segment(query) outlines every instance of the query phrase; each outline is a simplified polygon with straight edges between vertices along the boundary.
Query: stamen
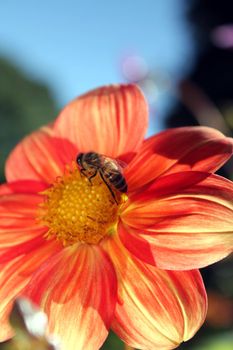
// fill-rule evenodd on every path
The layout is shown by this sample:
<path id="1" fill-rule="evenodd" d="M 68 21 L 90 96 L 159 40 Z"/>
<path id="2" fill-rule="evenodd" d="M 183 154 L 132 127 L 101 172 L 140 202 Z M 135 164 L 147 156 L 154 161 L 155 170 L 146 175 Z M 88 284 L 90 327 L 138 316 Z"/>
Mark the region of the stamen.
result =
<path id="1" fill-rule="evenodd" d="M 89 182 L 88 178 L 81 174 L 79 169 L 74 162 L 72 166 L 67 168 L 63 177 L 58 178 L 50 188 L 43 192 L 45 199 L 40 208 L 39 215 L 39 221 L 49 228 L 46 236 L 48 239 L 55 236 L 65 246 L 74 244 L 78 242 L 84 242 L 92 244 L 96 244 L 105 236 L 112 233 L 116 226 L 118 219 L 119 208 L 125 197 L 121 193 L 114 189 L 112 189 L 117 200 L 117 204 L 106 185 L 98 174 Z"/>

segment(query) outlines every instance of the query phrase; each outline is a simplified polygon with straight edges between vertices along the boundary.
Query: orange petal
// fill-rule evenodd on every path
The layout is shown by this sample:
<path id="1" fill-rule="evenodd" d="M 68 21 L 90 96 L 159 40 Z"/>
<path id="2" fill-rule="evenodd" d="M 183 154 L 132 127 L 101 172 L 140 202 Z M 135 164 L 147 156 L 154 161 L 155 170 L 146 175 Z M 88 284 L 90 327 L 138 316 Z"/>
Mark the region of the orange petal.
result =
<path id="1" fill-rule="evenodd" d="M 65 107 L 55 123 L 55 130 L 58 136 L 69 140 L 75 144 L 81 152 L 94 151 L 112 157 L 118 157 L 123 154 L 133 152 L 134 154 L 139 146 L 140 146 L 145 134 L 147 126 L 147 105 L 141 92 L 136 85 L 119 85 L 117 86 L 108 86 L 99 88 L 83 95 L 73 101 Z"/>
<path id="2" fill-rule="evenodd" d="M 226 137 L 220 132 L 214 129 L 206 127 L 183 127 L 168 130 L 150 138 L 145 141 L 139 150 L 136 156 L 125 170 L 125 175 L 130 191 L 134 191 L 162 175 L 178 172 L 191 170 L 210 172 L 214 172 L 224 164 L 230 157 L 233 151 L 233 143 L 232 139 Z"/>
<path id="3" fill-rule="evenodd" d="M 8 322 L 8 318 L 12 305 L 15 298 L 22 293 L 25 287 L 28 283 L 34 271 L 40 267 L 49 257 L 59 251 L 60 247 L 57 242 L 53 241 L 45 241 L 41 245 L 37 245 L 37 249 L 27 253 L 29 254 L 19 256 L 10 261 L 9 263 L 0 265 L 0 317 L 1 321 L 0 334 L 0 341 L 6 340 L 8 338 L 12 335 L 12 330 Z"/>
<path id="4" fill-rule="evenodd" d="M 0 186 L 0 196 L 8 194 L 17 193 L 25 194 L 26 193 L 36 193 L 36 194 L 45 190 L 48 186 L 48 185 L 42 182 L 31 180 L 19 180 L 21 181 L 16 181 L 9 183 L 5 183 L 1 185 Z"/>
<path id="5" fill-rule="evenodd" d="M 70 141 L 57 138 L 54 135 L 50 127 L 43 128 L 38 131 L 33 133 L 20 142 L 12 152 L 9 157 L 6 163 L 6 177 L 8 181 L 20 180 L 24 179 L 43 181 L 47 183 L 52 183 L 56 177 L 63 174 L 65 165 L 75 159 L 78 152 L 76 147 Z"/>
<path id="6" fill-rule="evenodd" d="M 121 217 L 125 227 L 121 224 L 120 233 L 122 241 L 127 248 L 139 258 L 150 264 L 154 264 L 160 268 L 181 270 L 192 269 L 206 266 L 223 258 L 233 251 L 233 183 L 219 176 L 198 172 L 183 172 L 166 176 L 159 179 L 145 191 L 133 196 L 126 204 Z"/>
<path id="7" fill-rule="evenodd" d="M 98 349 L 102 344 L 107 336 L 115 310 L 117 285 L 115 271 L 106 253 L 98 246 L 82 244 L 83 245 L 69 247 L 65 249 L 60 253 L 49 261 L 35 274 L 28 287 L 25 294 L 42 308 L 47 313 L 49 320 L 49 331 L 61 338 L 64 349 L 74 350 L 79 349 L 91 350 Z"/>
<path id="8" fill-rule="evenodd" d="M 39 225 L 36 218 L 37 218 L 38 205 L 42 202 L 42 195 L 33 192 L 33 190 L 44 189 L 44 185 L 40 183 L 34 182 L 23 181 L 24 182 L 19 181 L 11 184 L 6 184 L 0 187 L 0 209 L 0 249 L 6 249 L 37 238 L 42 236 L 47 230 L 46 228 Z"/>
<path id="9" fill-rule="evenodd" d="M 144 263 L 133 257 L 127 252 L 116 237 L 105 242 L 105 248 L 112 260 L 117 272 L 118 281 L 118 301 L 112 327 L 119 337 L 126 343 L 135 348 L 144 349 L 162 349 L 166 350 L 175 348 L 183 341 L 190 339 L 197 331 L 205 320 L 207 304 L 206 294 L 202 279 L 198 270 L 188 271 L 165 271 Z"/>

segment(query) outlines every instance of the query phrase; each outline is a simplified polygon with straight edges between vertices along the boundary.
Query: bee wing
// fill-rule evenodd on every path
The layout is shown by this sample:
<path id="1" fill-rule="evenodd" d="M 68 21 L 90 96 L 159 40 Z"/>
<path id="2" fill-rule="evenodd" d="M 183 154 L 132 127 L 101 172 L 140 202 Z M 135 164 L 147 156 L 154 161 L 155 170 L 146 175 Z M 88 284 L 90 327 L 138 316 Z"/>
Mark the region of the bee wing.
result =
<path id="1" fill-rule="evenodd" d="M 122 170 L 127 167 L 127 163 L 126 163 L 123 161 L 119 159 L 116 159 L 116 161 L 121 170 Z"/>
<path id="2" fill-rule="evenodd" d="M 124 168 L 128 165 L 122 161 L 118 159 L 113 159 L 106 157 L 104 159 L 104 164 L 103 164 L 105 171 L 106 175 L 108 173 L 122 173 L 123 169 Z"/>

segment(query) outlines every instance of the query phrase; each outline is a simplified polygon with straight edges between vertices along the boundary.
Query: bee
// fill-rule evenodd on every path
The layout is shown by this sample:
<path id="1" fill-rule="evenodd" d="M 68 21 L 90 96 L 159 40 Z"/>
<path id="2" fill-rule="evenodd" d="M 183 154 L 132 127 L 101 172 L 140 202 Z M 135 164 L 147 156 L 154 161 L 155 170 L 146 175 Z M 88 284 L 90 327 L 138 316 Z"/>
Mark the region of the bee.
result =
<path id="1" fill-rule="evenodd" d="M 123 193 L 126 193 L 128 188 L 127 184 L 122 172 L 122 167 L 118 161 L 100 154 L 93 152 L 89 152 L 87 153 L 79 153 L 76 160 L 81 170 L 81 173 L 87 177 L 89 181 L 93 178 L 99 173 L 103 181 L 108 188 L 114 200 L 118 204 L 114 193 L 112 189 L 113 188 Z"/>

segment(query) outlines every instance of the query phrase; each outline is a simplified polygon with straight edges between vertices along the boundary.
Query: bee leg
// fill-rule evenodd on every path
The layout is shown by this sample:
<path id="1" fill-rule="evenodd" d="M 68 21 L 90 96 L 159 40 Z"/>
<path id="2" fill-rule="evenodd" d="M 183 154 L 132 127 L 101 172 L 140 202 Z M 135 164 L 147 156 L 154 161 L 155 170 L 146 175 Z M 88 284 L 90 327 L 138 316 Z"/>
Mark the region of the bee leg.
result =
<path id="1" fill-rule="evenodd" d="M 87 169 L 83 168 L 80 169 L 81 175 L 83 175 L 88 179 L 91 184 L 92 184 L 91 180 L 95 175 L 96 177 L 97 171 L 97 169 L 94 174 L 90 176 L 87 175 L 86 172 Z"/>
<path id="2" fill-rule="evenodd" d="M 80 171 L 81 175 L 85 175 L 83 176 L 88 177 L 85 172 L 87 170 L 85 168 L 81 168 Z"/>
<path id="3" fill-rule="evenodd" d="M 91 179 L 95 177 L 97 174 L 97 170 L 95 170 L 94 174 L 93 174 L 89 177 L 88 178 L 89 181 L 92 185 Z"/>
<path id="4" fill-rule="evenodd" d="M 104 178 L 104 177 L 101 171 L 99 172 L 102 179 L 108 188 L 110 192 L 111 193 L 113 198 L 117 205 L 118 205 L 118 203 L 116 199 L 115 195 L 111 188 Z"/>

